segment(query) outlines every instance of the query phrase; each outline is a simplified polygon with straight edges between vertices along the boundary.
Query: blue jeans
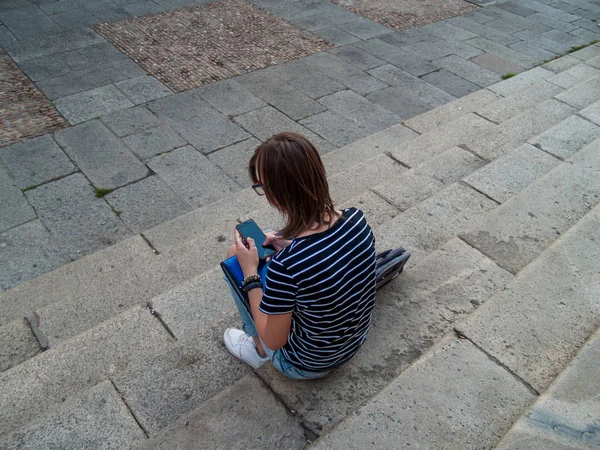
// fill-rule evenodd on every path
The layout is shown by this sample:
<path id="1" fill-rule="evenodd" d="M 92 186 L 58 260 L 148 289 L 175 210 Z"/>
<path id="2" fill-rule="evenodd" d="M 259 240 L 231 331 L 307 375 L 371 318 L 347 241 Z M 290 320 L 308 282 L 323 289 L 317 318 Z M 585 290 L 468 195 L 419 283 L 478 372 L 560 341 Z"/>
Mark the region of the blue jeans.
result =
<path id="1" fill-rule="evenodd" d="M 309 379 L 322 378 L 330 372 L 313 372 L 304 370 L 297 368 L 291 364 L 284 355 L 281 349 L 275 350 L 271 350 L 261 341 L 263 349 L 275 368 L 284 375 L 289 378 L 296 379 Z M 224 278 L 230 289 L 234 300 L 239 312 L 242 322 L 242 326 L 245 333 L 252 337 L 257 337 L 259 336 L 252 316 L 250 306 L 243 297 L 240 297 L 233 288 L 229 280 Z"/>

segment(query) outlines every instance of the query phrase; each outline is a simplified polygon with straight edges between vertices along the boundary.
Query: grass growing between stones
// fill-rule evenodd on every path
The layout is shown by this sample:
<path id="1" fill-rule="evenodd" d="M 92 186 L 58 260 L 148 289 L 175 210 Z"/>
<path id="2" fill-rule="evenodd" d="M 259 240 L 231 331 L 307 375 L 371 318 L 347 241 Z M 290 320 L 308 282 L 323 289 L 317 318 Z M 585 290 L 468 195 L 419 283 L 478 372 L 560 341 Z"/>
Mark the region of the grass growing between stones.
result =
<path id="1" fill-rule="evenodd" d="M 106 195 L 112 192 L 115 189 L 108 189 L 98 188 L 94 188 L 95 196 L 98 198 L 102 198 Z"/>
<path id="2" fill-rule="evenodd" d="M 578 51 L 591 45 L 593 45 L 599 42 L 600 42 L 599 40 L 594 40 L 588 44 L 577 46 L 572 47 L 568 52 L 568 53 L 572 53 Z"/>
<path id="3" fill-rule="evenodd" d="M 114 206 L 110 205 L 111 209 L 115 214 L 115 215 L 119 217 L 120 216 L 122 212 L 121 211 L 116 209 Z"/>
<path id="4" fill-rule="evenodd" d="M 506 80 L 515 76 L 517 75 L 514 73 L 507 73 L 501 76 L 503 77 L 500 77 L 504 80 Z"/>

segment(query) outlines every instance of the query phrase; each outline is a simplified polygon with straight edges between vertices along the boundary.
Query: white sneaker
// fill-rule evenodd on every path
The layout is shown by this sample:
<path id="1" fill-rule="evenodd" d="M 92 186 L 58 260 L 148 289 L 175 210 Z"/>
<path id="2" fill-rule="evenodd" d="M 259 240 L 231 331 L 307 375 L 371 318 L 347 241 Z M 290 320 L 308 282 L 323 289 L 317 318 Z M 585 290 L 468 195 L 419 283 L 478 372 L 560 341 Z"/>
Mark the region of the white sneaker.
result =
<path id="1" fill-rule="evenodd" d="M 224 334 L 224 344 L 232 355 L 248 364 L 255 369 L 257 369 L 263 364 L 269 360 L 268 357 L 261 357 L 258 353 L 252 337 L 246 334 L 244 331 L 232 328 L 228 328 Z"/>

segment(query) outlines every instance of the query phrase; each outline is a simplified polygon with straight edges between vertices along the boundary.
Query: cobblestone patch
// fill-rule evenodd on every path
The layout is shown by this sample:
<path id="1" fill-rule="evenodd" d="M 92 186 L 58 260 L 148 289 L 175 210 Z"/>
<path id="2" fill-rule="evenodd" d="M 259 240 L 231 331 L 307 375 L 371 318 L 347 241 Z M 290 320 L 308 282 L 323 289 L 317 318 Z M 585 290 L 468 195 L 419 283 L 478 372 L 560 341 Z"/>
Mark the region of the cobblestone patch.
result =
<path id="1" fill-rule="evenodd" d="M 25 75 L 5 52 L 0 47 L 0 148 L 29 138 L 34 137 L 68 126 L 66 122 L 42 92 L 38 90 L 30 79 Z"/>
<path id="2" fill-rule="evenodd" d="M 209 4 L 170 11 L 96 26 L 95 30 L 149 72 L 177 93 L 209 83 L 221 80 L 326 50 L 332 47 L 326 41 L 279 18 L 243 0 L 221 0 Z"/>
<path id="3" fill-rule="evenodd" d="M 353 12 L 369 19 L 380 23 L 396 31 L 400 31 L 436 22 L 477 10 L 479 7 L 461 0 L 404 0 L 400 2 L 393 0 L 331 0 L 335 3 L 348 9 Z"/>

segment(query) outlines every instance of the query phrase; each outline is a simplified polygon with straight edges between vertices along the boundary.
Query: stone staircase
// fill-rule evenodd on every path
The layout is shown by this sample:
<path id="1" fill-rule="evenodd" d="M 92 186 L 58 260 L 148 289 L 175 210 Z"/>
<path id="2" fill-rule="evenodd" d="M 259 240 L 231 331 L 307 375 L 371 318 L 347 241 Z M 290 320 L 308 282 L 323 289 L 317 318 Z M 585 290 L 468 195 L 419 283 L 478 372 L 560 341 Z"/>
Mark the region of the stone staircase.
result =
<path id="1" fill-rule="evenodd" d="M 418 441 L 424 448 L 493 448 L 541 392 L 545 391 L 599 325 L 597 262 L 600 250 L 594 231 L 600 228 L 600 79 L 600 46 L 596 44 L 521 74 L 323 156 L 335 202 L 363 208 L 375 231 L 378 250 L 405 245 L 414 255 L 402 276 L 379 292 L 370 337 L 355 358 L 323 380 L 300 382 L 284 379 L 269 364 L 255 372 L 229 355 L 222 345 L 222 330 L 240 322 L 218 266 L 230 242 L 234 223 L 252 216 L 260 225 L 274 227 L 280 219 L 248 188 L 0 294 L 0 448 L 302 448 L 319 438 L 316 448 L 402 447 Z"/>

